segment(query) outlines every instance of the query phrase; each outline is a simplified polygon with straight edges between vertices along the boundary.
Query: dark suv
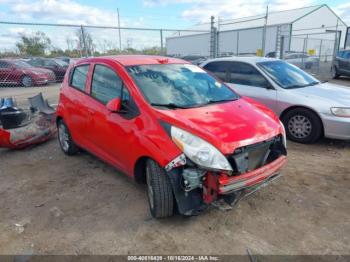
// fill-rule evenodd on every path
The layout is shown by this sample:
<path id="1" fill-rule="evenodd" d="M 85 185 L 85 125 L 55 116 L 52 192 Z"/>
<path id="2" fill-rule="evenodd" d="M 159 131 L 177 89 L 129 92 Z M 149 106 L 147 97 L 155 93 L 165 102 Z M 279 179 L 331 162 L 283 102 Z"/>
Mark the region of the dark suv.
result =
<path id="1" fill-rule="evenodd" d="M 332 67 L 332 76 L 333 78 L 337 78 L 342 75 L 350 77 L 350 50 L 343 50 L 338 52 L 336 58 Z"/>

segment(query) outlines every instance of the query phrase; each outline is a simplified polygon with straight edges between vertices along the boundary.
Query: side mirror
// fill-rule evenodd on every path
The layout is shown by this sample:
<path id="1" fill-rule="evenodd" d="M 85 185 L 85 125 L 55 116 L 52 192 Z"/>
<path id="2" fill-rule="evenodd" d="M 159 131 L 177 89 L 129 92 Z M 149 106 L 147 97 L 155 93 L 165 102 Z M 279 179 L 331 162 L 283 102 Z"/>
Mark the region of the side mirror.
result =
<path id="1" fill-rule="evenodd" d="M 115 98 L 111 100 L 107 103 L 107 105 L 106 106 L 109 111 L 114 112 L 119 112 L 121 109 L 121 99 L 119 98 Z"/>

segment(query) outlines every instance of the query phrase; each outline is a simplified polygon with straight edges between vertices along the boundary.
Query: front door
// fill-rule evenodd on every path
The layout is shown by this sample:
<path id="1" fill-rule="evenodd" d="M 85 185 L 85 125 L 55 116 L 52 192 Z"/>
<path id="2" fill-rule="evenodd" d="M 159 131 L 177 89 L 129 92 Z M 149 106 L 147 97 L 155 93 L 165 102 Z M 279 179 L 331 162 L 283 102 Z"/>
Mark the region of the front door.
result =
<path id="1" fill-rule="evenodd" d="M 94 152 L 106 161 L 112 164 L 121 170 L 126 172 L 126 167 L 130 166 L 128 155 L 129 151 L 132 150 L 133 137 L 133 133 L 135 129 L 135 120 L 133 116 L 129 114 L 131 110 L 127 108 L 128 104 L 131 100 L 129 91 L 117 73 L 112 66 L 105 64 L 95 64 L 92 77 L 90 90 L 89 113 L 90 115 L 89 126 L 86 131 L 89 138 L 94 147 Z M 109 101 L 118 97 L 122 99 L 122 108 L 123 112 L 118 113 L 109 111 L 106 106 Z"/>
<path id="2" fill-rule="evenodd" d="M 245 96 L 252 98 L 260 102 L 276 112 L 277 110 L 277 92 L 266 78 L 252 65 L 247 63 L 234 61 L 225 61 L 225 63 L 220 62 L 220 73 L 212 72 L 215 74 L 229 86 L 239 94 Z M 210 69 L 216 69 L 216 66 L 209 66 Z M 221 67 L 225 67 L 224 69 Z"/>

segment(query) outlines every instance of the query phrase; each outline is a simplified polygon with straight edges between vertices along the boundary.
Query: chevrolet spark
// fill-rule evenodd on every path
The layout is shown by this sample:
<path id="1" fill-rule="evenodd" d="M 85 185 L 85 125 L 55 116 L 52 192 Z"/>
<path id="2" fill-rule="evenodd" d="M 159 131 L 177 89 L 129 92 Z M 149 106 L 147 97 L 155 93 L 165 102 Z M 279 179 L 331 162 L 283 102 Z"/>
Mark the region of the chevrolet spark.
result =
<path id="1" fill-rule="evenodd" d="M 73 155 L 81 148 L 90 152 L 132 178 L 137 182 L 147 184 L 149 205 L 151 213 L 155 218 L 169 217 L 176 211 L 183 215 L 196 215 L 211 204 L 225 208 L 231 206 L 243 197 L 280 176 L 280 171 L 286 162 L 286 146 L 285 131 L 278 118 L 271 110 L 251 99 L 239 96 L 219 80 L 198 67 L 180 59 L 154 56 L 115 56 L 82 59 L 69 67 L 62 85 L 57 113 L 58 136 L 61 149 L 68 155 Z"/>

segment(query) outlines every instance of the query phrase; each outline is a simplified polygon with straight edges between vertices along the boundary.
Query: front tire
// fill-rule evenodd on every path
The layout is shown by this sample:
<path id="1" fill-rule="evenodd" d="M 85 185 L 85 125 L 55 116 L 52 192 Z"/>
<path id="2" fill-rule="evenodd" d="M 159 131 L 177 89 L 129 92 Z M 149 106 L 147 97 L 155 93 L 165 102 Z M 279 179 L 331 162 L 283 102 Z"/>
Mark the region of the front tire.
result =
<path id="1" fill-rule="evenodd" d="M 78 153 L 79 149 L 73 141 L 67 126 L 66 125 L 62 119 L 60 120 L 59 120 L 57 124 L 58 132 L 58 138 L 60 146 L 63 152 L 67 155 L 73 155 L 77 153 Z"/>
<path id="2" fill-rule="evenodd" d="M 148 195 L 149 205 L 151 213 L 154 218 L 163 218 L 172 216 L 174 213 L 174 198 L 171 184 L 169 178 L 164 169 L 159 166 L 154 160 L 148 159 L 146 166 L 146 172 Z"/>
<path id="3" fill-rule="evenodd" d="M 332 66 L 331 70 L 333 80 L 334 79 L 340 78 L 338 77 L 340 76 L 337 68 L 334 64 L 334 66 Z"/>
<path id="4" fill-rule="evenodd" d="M 21 80 L 21 85 L 24 87 L 29 87 L 33 86 L 33 81 L 31 77 L 27 75 L 24 75 Z"/>
<path id="5" fill-rule="evenodd" d="M 323 127 L 320 119 L 315 113 L 310 110 L 303 108 L 297 108 L 288 112 L 282 117 L 282 121 L 285 127 L 287 136 L 290 140 L 295 142 L 308 144 L 315 143 L 321 136 L 323 131 Z"/>

